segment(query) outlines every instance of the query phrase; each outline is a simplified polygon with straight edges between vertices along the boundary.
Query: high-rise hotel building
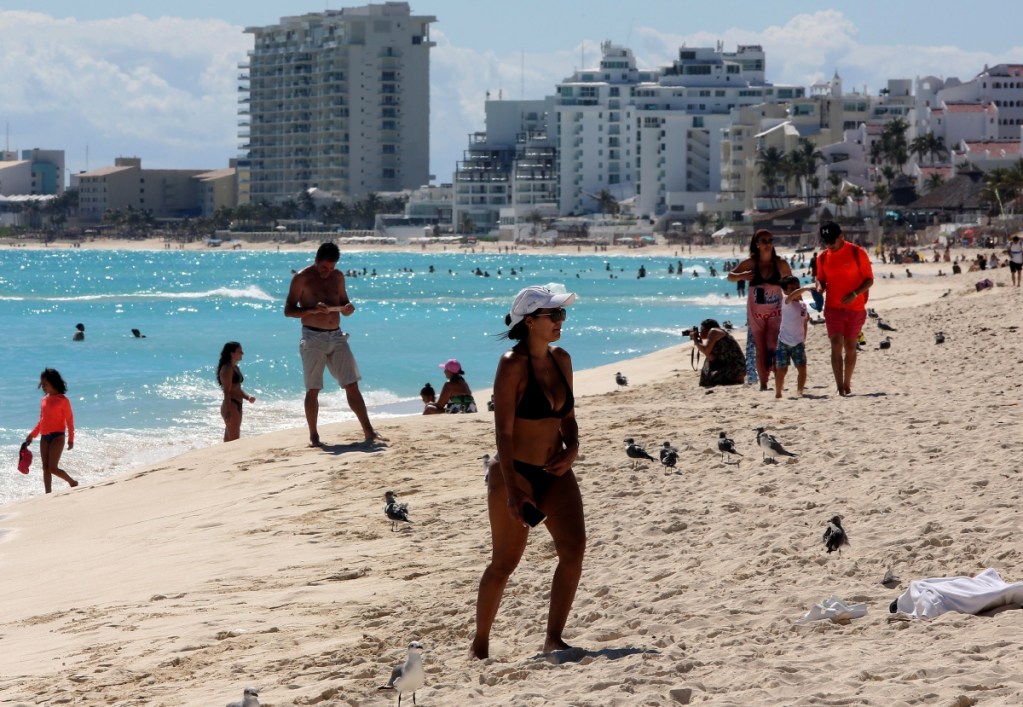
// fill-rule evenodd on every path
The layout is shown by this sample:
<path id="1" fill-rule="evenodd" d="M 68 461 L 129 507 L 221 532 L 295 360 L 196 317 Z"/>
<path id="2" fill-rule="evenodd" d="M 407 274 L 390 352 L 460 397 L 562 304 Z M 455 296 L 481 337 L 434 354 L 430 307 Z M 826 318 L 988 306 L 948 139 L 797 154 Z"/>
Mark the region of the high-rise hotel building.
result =
<path id="1" fill-rule="evenodd" d="M 279 202 L 296 197 L 302 190 L 314 187 L 342 198 L 360 198 L 371 192 L 409 190 L 429 183 L 429 50 L 434 44 L 428 35 L 433 16 L 412 15 L 408 2 L 390 2 L 282 18 L 278 24 L 244 30 L 254 36 L 254 47 L 240 69 L 240 140 L 250 168 L 248 190 L 251 201 Z"/>

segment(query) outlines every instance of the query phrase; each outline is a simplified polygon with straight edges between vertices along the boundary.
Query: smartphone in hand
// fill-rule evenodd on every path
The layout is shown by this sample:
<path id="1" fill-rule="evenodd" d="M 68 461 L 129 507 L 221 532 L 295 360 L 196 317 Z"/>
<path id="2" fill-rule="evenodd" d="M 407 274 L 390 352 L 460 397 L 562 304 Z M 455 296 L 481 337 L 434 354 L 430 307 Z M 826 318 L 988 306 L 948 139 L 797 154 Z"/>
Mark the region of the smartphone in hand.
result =
<path id="1" fill-rule="evenodd" d="M 526 523 L 531 527 L 535 527 L 545 520 L 546 515 L 538 509 L 534 504 L 528 502 L 523 504 L 522 509 L 522 516 Z"/>

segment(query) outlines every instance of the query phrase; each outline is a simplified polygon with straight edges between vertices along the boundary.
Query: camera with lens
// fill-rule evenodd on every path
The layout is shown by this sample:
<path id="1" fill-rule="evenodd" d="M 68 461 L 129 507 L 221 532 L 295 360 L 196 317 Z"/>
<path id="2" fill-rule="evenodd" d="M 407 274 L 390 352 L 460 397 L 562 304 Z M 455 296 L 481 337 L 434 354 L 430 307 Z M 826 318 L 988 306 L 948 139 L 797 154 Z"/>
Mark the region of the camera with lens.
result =
<path id="1" fill-rule="evenodd" d="M 700 330 L 698 326 L 693 326 L 688 330 L 683 333 L 691 338 L 699 338 Z"/>

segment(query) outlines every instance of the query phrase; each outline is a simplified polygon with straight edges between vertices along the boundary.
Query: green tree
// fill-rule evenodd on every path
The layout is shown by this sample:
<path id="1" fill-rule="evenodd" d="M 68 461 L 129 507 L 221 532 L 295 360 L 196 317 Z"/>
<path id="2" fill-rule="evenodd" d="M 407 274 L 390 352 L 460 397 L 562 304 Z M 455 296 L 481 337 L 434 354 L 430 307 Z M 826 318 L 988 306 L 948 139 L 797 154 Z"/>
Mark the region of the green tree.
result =
<path id="1" fill-rule="evenodd" d="M 764 189 L 773 202 L 776 198 L 778 186 L 782 183 L 785 167 L 785 155 L 782 150 L 772 146 L 766 149 L 759 151 L 756 159 L 757 171 L 764 185 Z"/>

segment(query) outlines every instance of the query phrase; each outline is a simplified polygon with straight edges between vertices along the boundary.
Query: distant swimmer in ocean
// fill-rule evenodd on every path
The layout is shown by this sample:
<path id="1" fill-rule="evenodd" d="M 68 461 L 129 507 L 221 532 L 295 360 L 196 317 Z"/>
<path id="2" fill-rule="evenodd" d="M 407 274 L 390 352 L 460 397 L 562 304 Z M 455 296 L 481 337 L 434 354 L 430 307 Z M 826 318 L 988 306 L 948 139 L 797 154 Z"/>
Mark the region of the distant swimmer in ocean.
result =
<path id="1" fill-rule="evenodd" d="M 243 410 L 243 400 L 251 403 L 255 402 L 256 398 L 246 393 L 241 386 L 244 378 L 238 366 L 244 354 L 241 343 L 229 340 L 222 348 L 217 370 L 217 380 L 223 391 L 224 395 L 221 407 L 221 415 L 225 422 L 224 443 L 239 439 Z"/>
<path id="2" fill-rule="evenodd" d="M 43 470 L 44 492 L 51 493 L 52 476 L 56 476 L 67 482 L 73 488 L 79 483 L 58 466 L 65 447 L 65 434 L 68 451 L 74 448 L 75 427 L 71 403 L 65 395 L 68 387 L 59 372 L 52 368 L 46 368 L 41 373 L 38 387 L 46 394 L 42 398 L 39 422 L 26 438 L 25 443 L 30 446 L 35 436 L 40 435 L 40 453 Z"/>
<path id="3" fill-rule="evenodd" d="M 369 418 L 365 402 L 359 388 L 360 372 L 348 343 L 349 335 L 340 330 L 340 316 L 351 316 L 356 310 L 346 291 L 344 276 L 336 267 L 341 255 L 336 244 L 328 242 L 320 245 L 313 264 L 304 268 L 293 277 L 284 307 L 284 316 L 301 319 L 302 325 L 300 347 L 306 391 L 304 405 L 311 446 L 321 446 L 317 425 L 318 417 L 318 395 L 323 386 L 323 372 L 326 367 L 345 391 L 349 407 L 358 419 L 367 443 L 388 440 L 374 430 Z"/>
<path id="4" fill-rule="evenodd" d="M 76 331 L 73 335 L 72 340 L 75 341 L 84 341 L 85 337 L 85 327 L 83 323 L 79 323 L 75 325 Z"/>
<path id="5" fill-rule="evenodd" d="M 477 413 L 477 407 L 474 401 L 470 387 L 464 378 L 464 373 L 458 359 L 451 359 L 440 365 L 447 379 L 436 402 L 432 404 L 427 404 L 423 414 L 456 413 Z"/>
<path id="6" fill-rule="evenodd" d="M 146 338 L 146 336 L 141 333 L 139 329 L 135 328 L 131 329 L 134 338 Z"/>

